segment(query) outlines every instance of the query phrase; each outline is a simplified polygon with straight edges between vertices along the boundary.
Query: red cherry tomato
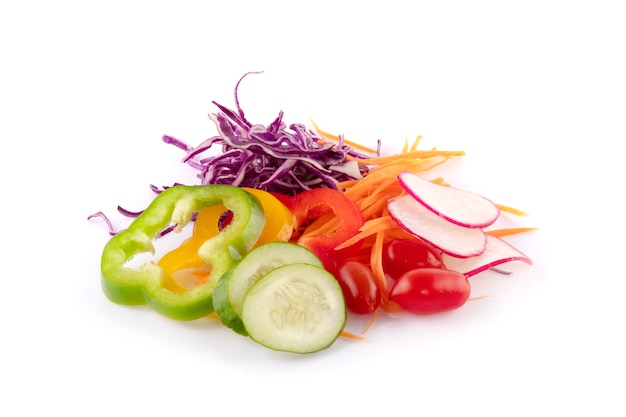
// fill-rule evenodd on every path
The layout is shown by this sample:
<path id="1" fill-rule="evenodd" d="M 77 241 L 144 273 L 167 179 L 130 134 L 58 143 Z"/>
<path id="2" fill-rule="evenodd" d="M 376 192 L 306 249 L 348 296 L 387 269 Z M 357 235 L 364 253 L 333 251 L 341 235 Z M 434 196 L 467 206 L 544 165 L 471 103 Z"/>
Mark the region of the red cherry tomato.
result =
<path id="1" fill-rule="evenodd" d="M 435 268 L 420 268 L 407 272 L 398 278 L 391 289 L 389 295 L 390 299 L 406 310 L 418 314 L 429 314 L 453 310 L 462 306 L 468 300 L 470 293 L 470 282 L 462 273 L 445 269 Z"/>
<path id="2" fill-rule="evenodd" d="M 348 261 L 340 266 L 335 274 L 344 294 L 346 305 L 352 312 L 360 314 L 366 314 L 371 313 L 377 309 L 380 304 L 381 300 L 380 290 L 376 284 L 371 269 L 362 263 L 354 261 Z"/>
<path id="3" fill-rule="evenodd" d="M 384 272 L 392 279 L 397 279 L 408 271 L 420 268 L 444 268 L 440 251 L 418 240 L 401 239 L 398 239 L 387 242 L 383 248 L 382 263 Z"/>

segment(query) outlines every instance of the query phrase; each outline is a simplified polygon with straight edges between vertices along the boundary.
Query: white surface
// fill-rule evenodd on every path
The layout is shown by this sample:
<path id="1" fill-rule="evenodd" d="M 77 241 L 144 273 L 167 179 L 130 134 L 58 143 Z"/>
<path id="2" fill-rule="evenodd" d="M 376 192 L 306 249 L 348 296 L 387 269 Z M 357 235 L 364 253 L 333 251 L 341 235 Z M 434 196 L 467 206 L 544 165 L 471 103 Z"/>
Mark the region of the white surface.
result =
<path id="1" fill-rule="evenodd" d="M 0 5 L 0 110 L 3 243 L 0 373 L 2 415 L 46 415 L 62 411 L 70 415 L 180 415 L 271 411 L 275 415 L 513 415 L 623 415 L 624 330 L 623 210 L 616 197 L 623 193 L 624 166 L 619 149 L 626 138 L 625 111 L 624 14 L 616 2 L 527 1 L 514 6 L 498 2 L 350 2 L 111 2 L 98 5 L 65 1 Z M 142 209 L 152 196 L 148 186 L 194 179 L 194 173 L 178 162 L 182 153 L 159 140 L 166 133 L 195 144 L 215 132 L 206 114 L 216 110 L 210 100 L 232 107 L 232 87 L 244 71 L 265 70 L 242 83 L 240 99 L 249 119 L 268 124 L 282 108 L 289 122 L 306 122 L 308 115 L 327 130 L 373 145 L 380 137 L 386 152 L 399 148 L 405 136 L 424 135 L 423 148 L 464 149 L 468 156 L 448 166 L 444 177 L 454 184 L 532 213 L 516 224 L 539 226 L 538 232 L 514 239 L 514 244 L 536 261 L 508 278 L 493 274 L 473 277 L 474 293 L 492 295 L 450 314 L 433 317 L 381 317 L 363 344 L 339 340 L 331 349 L 311 356 L 293 356 L 267 350 L 207 319 L 185 324 L 168 320 L 145 308 L 120 307 L 107 301 L 99 287 L 99 256 L 108 237 L 102 223 L 86 221 L 87 214 L 101 210 L 111 215 L 119 228 L 123 221 L 114 208 Z"/>

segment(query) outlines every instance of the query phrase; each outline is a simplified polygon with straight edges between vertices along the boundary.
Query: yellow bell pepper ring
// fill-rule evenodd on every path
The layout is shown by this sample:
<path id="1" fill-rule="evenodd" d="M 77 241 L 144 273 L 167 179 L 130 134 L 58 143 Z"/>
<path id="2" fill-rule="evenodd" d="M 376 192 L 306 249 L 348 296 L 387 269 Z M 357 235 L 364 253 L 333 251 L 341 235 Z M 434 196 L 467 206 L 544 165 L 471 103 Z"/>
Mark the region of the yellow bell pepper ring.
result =
<path id="1" fill-rule="evenodd" d="M 268 242 L 279 241 L 286 242 L 290 240 L 293 230 L 294 219 L 290 210 L 279 200 L 273 195 L 266 191 L 253 188 L 243 188 L 248 192 L 258 198 L 262 205 L 263 209 L 268 216 L 263 230 L 255 246 L 256 247 Z"/>
<path id="2" fill-rule="evenodd" d="M 217 204 L 217 205 L 206 207 L 199 212 L 196 217 L 191 237 L 184 242 L 178 247 L 167 253 L 158 261 L 158 265 L 163 269 L 165 276 L 164 286 L 168 289 L 175 292 L 182 293 L 193 287 L 205 282 L 209 278 L 212 268 L 199 256 L 198 251 L 204 242 L 220 233 L 218 223 L 221 217 L 227 210 L 223 204 Z"/>

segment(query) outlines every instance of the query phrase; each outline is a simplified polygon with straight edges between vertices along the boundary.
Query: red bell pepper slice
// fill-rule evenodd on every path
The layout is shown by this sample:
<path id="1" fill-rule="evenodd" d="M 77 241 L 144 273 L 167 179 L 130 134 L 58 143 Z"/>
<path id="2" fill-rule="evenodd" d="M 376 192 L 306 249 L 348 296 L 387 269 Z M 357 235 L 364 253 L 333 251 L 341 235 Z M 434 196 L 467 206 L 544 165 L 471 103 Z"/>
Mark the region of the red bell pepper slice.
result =
<path id="1" fill-rule="evenodd" d="M 334 274 L 338 264 L 357 249 L 357 244 L 337 251 L 334 248 L 359 232 L 365 221 L 363 215 L 354 202 L 347 197 L 340 191 L 329 188 L 317 188 L 302 192 L 293 196 L 288 196 L 277 193 L 272 193 L 291 211 L 294 218 L 294 236 L 297 243 L 307 248 L 320 258 L 325 268 L 330 272 Z M 337 223 L 331 230 L 306 234 L 314 220 L 324 216 L 328 217 Z"/>

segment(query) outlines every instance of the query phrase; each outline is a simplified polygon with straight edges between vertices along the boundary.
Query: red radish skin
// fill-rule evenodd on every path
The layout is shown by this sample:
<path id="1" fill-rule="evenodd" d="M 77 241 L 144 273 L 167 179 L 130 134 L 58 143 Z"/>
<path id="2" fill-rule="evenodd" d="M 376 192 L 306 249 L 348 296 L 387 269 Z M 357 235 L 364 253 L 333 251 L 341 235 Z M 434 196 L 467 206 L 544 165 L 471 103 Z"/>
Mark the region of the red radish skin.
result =
<path id="1" fill-rule="evenodd" d="M 486 227 L 494 223 L 499 216 L 500 210 L 492 201 L 475 193 L 451 187 L 436 184 L 416 174 L 408 172 L 399 173 L 398 179 L 403 188 L 420 203 L 436 214 L 459 226 L 474 228 Z"/>
<path id="2" fill-rule="evenodd" d="M 424 240 L 440 249 L 446 254 L 457 257 L 465 258 L 479 255 L 484 252 L 486 245 L 486 236 L 481 228 L 466 228 L 453 223 L 429 210 L 410 195 L 404 195 L 388 202 L 388 210 L 390 215 L 402 229 Z"/>
<path id="3" fill-rule="evenodd" d="M 486 234 L 486 247 L 484 252 L 480 255 L 462 259 L 444 254 L 442 258 L 447 268 L 462 273 L 468 278 L 488 269 L 507 262 L 520 261 L 531 265 L 533 260 L 500 238 Z"/>

